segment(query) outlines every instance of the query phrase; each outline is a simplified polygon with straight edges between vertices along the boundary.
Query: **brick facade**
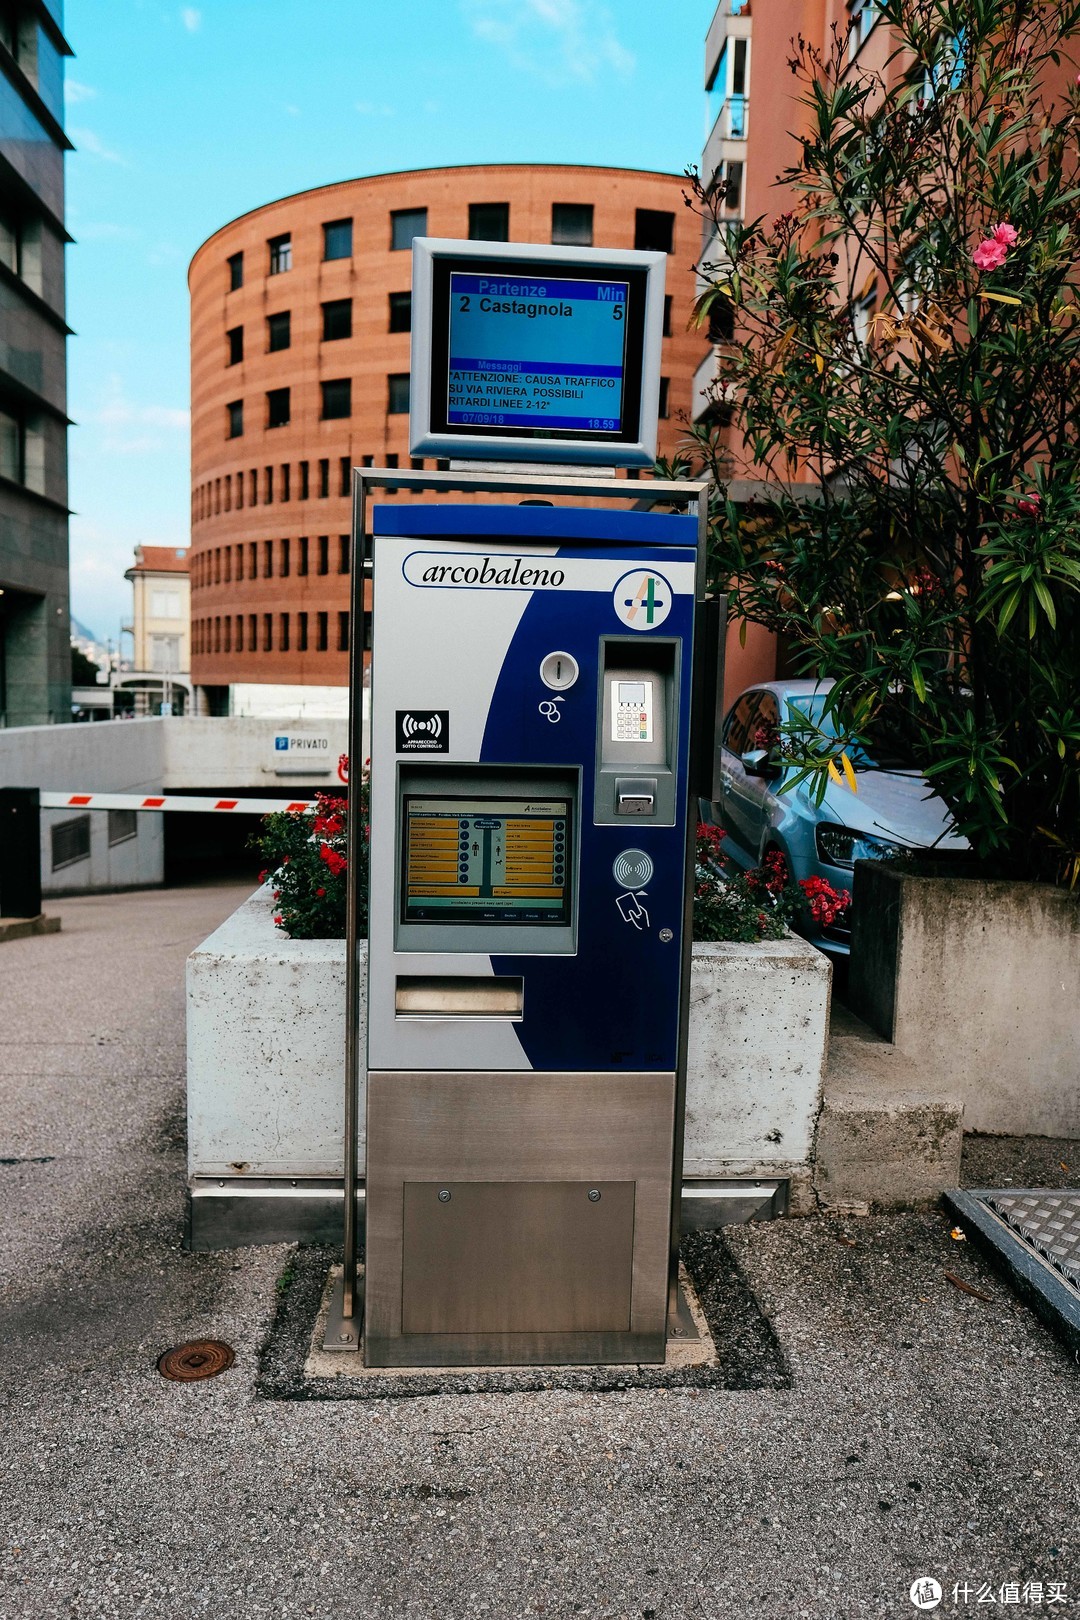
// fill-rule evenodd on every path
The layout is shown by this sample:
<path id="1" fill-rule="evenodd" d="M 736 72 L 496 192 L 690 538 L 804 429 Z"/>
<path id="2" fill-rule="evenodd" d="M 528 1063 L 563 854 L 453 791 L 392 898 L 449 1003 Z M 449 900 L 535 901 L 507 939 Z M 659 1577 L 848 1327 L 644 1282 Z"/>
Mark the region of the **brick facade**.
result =
<path id="1" fill-rule="evenodd" d="M 410 337 L 393 298 L 411 289 L 411 252 L 393 248 L 393 213 L 425 209 L 427 236 L 467 238 L 473 225 L 490 228 L 492 217 L 477 205 L 508 204 L 510 241 L 551 242 L 554 204 L 591 205 L 594 246 L 634 248 L 639 210 L 670 217 L 673 237 L 666 284 L 671 306 L 661 370 L 667 380 L 667 413 L 660 423 L 660 455 L 674 455 L 686 423 L 700 338 L 686 330 L 696 286 L 693 270 L 700 248 L 700 222 L 684 207 L 679 176 L 615 169 L 510 165 L 434 169 L 348 181 L 292 196 L 252 211 L 222 228 L 197 251 L 190 268 L 192 340 L 192 673 L 198 687 L 254 682 L 327 686 L 346 684 L 349 592 L 350 468 L 363 463 L 408 467 L 408 415 L 391 408 L 409 370 Z"/>

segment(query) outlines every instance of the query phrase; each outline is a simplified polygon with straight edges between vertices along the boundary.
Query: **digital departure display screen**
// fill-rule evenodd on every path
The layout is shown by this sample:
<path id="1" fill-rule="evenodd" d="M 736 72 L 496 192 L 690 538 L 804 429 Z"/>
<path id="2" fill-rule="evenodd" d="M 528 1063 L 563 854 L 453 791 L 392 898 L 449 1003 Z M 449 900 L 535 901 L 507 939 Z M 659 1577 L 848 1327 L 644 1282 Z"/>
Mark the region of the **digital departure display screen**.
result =
<path id="1" fill-rule="evenodd" d="M 468 436 L 582 440 L 616 444 L 636 442 L 640 433 L 647 271 L 635 266 L 561 266 L 495 258 L 439 256 L 432 265 L 432 303 L 430 432 Z"/>
<path id="2" fill-rule="evenodd" d="M 404 796 L 404 861 L 401 916 L 403 922 L 550 924 L 566 926 L 570 923 L 571 861 L 571 800 Z"/>
<path id="3" fill-rule="evenodd" d="M 451 273 L 447 397 L 447 423 L 452 426 L 570 429 L 577 433 L 618 432 L 622 426 L 629 284 L 624 280 L 508 276 L 455 272 Z"/>

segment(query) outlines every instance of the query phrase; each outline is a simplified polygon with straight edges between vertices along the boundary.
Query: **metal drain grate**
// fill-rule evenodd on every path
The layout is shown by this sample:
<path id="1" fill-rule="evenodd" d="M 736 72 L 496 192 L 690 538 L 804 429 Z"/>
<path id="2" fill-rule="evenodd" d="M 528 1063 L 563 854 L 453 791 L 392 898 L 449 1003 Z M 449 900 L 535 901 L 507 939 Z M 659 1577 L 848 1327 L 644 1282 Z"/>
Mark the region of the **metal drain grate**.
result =
<path id="1" fill-rule="evenodd" d="M 1044 1189 L 1007 1191 L 995 1190 L 982 1193 L 983 1201 L 1005 1221 L 1076 1290 L 1080 1293 L 1080 1190 L 1051 1191 Z"/>

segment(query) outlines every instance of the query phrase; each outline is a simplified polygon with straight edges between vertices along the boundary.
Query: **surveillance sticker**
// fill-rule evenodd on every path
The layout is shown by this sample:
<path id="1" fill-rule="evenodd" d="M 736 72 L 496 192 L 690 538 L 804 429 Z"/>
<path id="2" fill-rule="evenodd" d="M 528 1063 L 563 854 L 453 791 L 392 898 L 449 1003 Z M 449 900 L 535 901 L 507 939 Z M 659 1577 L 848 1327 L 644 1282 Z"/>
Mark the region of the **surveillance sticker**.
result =
<path id="1" fill-rule="evenodd" d="M 449 749 L 449 711 L 397 710 L 396 715 L 396 753 L 447 753 Z"/>

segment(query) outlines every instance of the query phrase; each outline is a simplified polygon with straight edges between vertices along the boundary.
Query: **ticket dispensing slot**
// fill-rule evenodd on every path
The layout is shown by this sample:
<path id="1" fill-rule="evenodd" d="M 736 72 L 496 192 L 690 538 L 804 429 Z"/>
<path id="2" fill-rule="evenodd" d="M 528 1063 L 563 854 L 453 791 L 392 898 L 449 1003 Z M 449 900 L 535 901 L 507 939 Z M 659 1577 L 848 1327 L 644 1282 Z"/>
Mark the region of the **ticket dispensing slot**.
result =
<path id="1" fill-rule="evenodd" d="M 486 1018 L 520 1019 L 523 1011 L 523 980 L 519 977 L 475 977 L 428 975 L 397 976 L 395 994 L 395 1017 Z"/>
<path id="2" fill-rule="evenodd" d="M 603 680 L 598 728 L 598 760 L 594 820 L 600 824 L 631 818 L 648 820 L 658 825 L 675 824 L 674 719 L 677 699 L 678 643 L 605 638 L 600 645 Z"/>

